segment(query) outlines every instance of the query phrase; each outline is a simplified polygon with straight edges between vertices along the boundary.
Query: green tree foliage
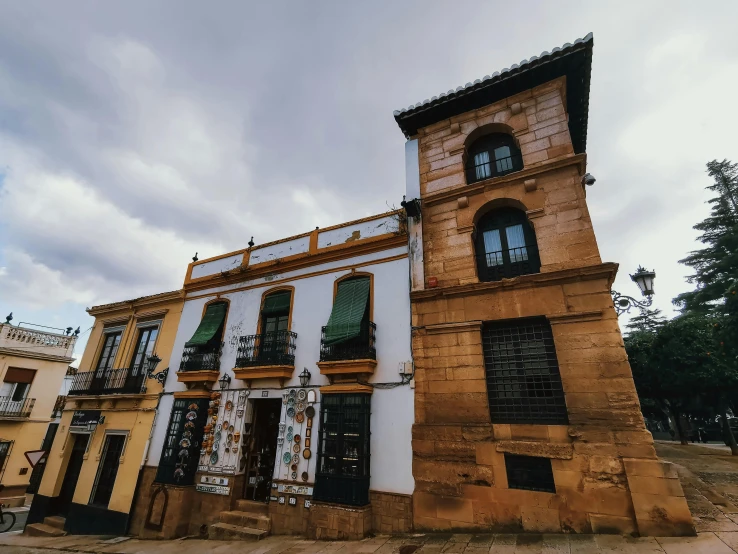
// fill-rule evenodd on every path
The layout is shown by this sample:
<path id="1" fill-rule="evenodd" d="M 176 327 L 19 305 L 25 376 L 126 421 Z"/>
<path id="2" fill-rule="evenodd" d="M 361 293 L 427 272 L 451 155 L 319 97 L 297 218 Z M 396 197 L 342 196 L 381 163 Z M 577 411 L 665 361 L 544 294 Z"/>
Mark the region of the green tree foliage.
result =
<path id="1" fill-rule="evenodd" d="M 639 331 L 656 332 L 665 322 L 665 318 L 659 309 L 652 309 L 644 308 L 640 310 L 639 315 L 632 317 L 626 327 L 630 333 Z"/>
<path id="2" fill-rule="evenodd" d="M 714 179 L 714 183 L 706 188 L 717 194 L 709 200 L 711 207 L 711 215 L 693 228 L 702 233 L 698 239 L 706 246 L 692 252 L 680 262 L 694 269 L 694 274 L 687 281 L 696 285 L 695 290 L 681 294 L 674 299 L 674 303 L 685 312 L 693 311 L 706 312 L 718 309 L 722 306 L 729 290 L 734 290 L 738 282 L 738 165 L 725 160 L 720 162 L 713 160 L 707 164 L 708 174 Z"/>

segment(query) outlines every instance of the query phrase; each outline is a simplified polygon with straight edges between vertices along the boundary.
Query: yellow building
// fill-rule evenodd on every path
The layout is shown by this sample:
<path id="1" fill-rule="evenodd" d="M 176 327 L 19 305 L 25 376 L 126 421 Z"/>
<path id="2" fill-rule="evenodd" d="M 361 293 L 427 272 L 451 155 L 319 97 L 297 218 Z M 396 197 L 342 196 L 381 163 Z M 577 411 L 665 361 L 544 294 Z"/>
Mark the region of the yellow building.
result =
<path id="1" fill-rule="evenodd" d="M 70 334 L 71 329 L 65 333 L 53 333 L 12 325 L 8 322 L 0 324 L 0 482 L 4 487 L 0 495 L 3 505 L 21 506 L 25 503 L 26 493 L 32 473 L 32 468 L 24 452 L 40 450 L 50 424 L 59 391 L 71 362 L 76 336 Z"/>
<path id="2" fill-rule="evenodd" d="M 39 535 L 72 534 L 125 534 L 140 472 L 147 455 L 151 431 L 155 418 L 183 305 L 183 291 L 174 291 L 87 309 L 95 322 L 78 371 L 72 382 L 43 478 L 31 506 L 26 532 Z"/>

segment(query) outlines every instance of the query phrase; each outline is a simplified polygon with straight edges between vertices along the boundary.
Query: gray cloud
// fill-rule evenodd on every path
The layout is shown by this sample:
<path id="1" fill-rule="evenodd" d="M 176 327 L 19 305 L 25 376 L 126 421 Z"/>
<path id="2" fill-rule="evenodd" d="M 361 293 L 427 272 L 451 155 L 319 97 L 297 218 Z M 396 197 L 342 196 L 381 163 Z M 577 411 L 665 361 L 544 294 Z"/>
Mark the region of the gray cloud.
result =
<path id="1" fill-rule="evenodd" d="M 39 318 L 74 317 L 84 306 L 178 287 L 194 251 L 204 257 L 243 247 L 253 234 L 257 243 L 374 213 L 398 204 L 404 191 L 403 138 L 392 117 L 393 110 L 427 98 L 594 31 L 595 46 L 588 148 L 589 170 L 599 179 L 588 198 L 603 258 L 623 264 L 617 287 L 633 294 L 626 273 L 641 263 L 657 268 L 658 306 L 669 309 L 669 300 L 686 286 L 678 259 L 695 246 L 691 226 L 706 213 L 704 163 L 713 158 L 738 157 L 732 97 L 738 85 L 738 41 L 732 28 L 738 9 L 732 2 L 707 10 L 688 2 L 632 3 L 532 2 L 514 6 L 488 2 L 320 3 L 168 2 L 0 2 L 0 170 L 5 176 L 0 186 L 0 309 L 26 310 Z"/>

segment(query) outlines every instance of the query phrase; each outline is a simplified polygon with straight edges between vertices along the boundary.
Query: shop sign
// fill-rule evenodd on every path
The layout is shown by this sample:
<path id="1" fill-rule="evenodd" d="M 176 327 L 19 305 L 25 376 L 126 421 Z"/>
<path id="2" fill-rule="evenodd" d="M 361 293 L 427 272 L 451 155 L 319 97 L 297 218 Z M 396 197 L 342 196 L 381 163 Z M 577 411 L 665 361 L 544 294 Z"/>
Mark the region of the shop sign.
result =
<path id="1" fill-rule="evenodd" d="M 215 485 L 222 485 L 227 486 L 229 483 L 229 478 L 225 477 L 201 476 L 201 483 Z"/>
<path id="2" fill-rule="evenodd" d="M 214 494 L 222 495 L 226 495 L 226 496 L 230 494 L 230 487 L 226 486 L 196 484 L 196 491 L 199 492 Z"/>
<path id="3" fill-rule="evenodd" d="M 86 427 L 89 422 L 93 422 L 97 423 L 100 419 L 101 411 L 99 410 L 80 410 L 78 411 L 74 411 L 70 425 L 72 427 Z"/>
<path id="4" fill-rule="evenodd" d="M 286 494 L 311 495 L 313 494 L 313 487 L 303 486 L 288 485 L 280 484 L 278 487 L 278 492 Z"/>

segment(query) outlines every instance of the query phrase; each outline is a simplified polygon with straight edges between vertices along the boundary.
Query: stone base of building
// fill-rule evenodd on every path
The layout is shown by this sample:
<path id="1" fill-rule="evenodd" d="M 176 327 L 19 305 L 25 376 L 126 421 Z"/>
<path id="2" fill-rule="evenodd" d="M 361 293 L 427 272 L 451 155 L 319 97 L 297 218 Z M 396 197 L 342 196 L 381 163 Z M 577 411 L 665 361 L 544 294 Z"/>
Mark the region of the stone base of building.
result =
<path id="1" fill-rule="evenodd" d="M 309 538 L 321 540 L 358 540 L 362 539 L 372 532 L 372 510 L 371 505 L 360 507 L 352 507 L 316 502 L 311 507 L 307 534 Z"/>
<path id="2" fill-rule="evenodd" d="M 370 491 L 370 500 L 372 512 L 372 529 L 373 533 L 390 534 L 406 533 L 413 531 L 413 510 L 412 495 L 405 495 L 401 494 L 376 491 Z"/>

